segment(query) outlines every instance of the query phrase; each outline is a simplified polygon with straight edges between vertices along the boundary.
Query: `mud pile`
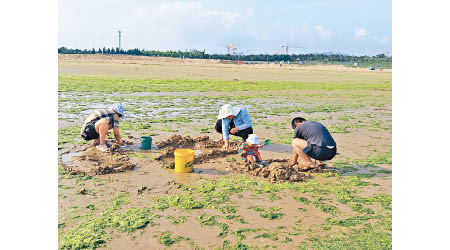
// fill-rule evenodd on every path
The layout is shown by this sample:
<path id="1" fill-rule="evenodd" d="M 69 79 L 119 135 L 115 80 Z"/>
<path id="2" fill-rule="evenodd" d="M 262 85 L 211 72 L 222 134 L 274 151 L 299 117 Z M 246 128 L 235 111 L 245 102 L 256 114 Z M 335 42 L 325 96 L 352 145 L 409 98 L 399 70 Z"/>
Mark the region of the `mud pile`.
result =
<path id="1" fill-rule="evenodd" d="M 207 162 L 208 161 L 212 159 L 222 158 L 227 156 L 231 154 L 235 154 L 237 153 L 237 149 L 228 149 L 218 148 L 214 148 L 201 153 L 197 156 L 195 156 L 194 160 L 194 164 Z"/>
<path id="2" fill-rule="evenodd" d="M 294 182 L 303 181 L 314 172 L 331 172 L 331 169 L 324 167 L 319 167 L 314 169 L 304 170 L 300 170 L 297 165 L 292 165 L 289 160 L 270 160 L 266 161 L 271 165 L 262 168 L 255 164 L 247 163 L 239 164 L 231 164 L 231 168 L 232 172 L 239 173 L 245 173 L 254 176 L 265 178 L 272 182 L 281 182 L 285 181 Z"/>
<path id="3" fill-rule="evenodd" d="M 112 144 L 107 151 L 103 153 L 94 147 L 90 147 L 83 152 L 78 156 L 74 156 L 71 158 L 71 162 L 70 166 L 63 164 L 63 168 L 71 174 L 98 175 L 104 174 L 111 173 L 123 172 L 128 170 L 132 170 L 135 166 L 130 160 L 130 157 L 128 156 L 128 152 L 116 144 Z"/>
<path id="4" fill-rule="evenodd" d="M 200 142 L 202 141 L 209 140 L 209 136 L 202 136 L 194 138 L 192 138 L 189 136 L 184 137 L 180 135 L 173 135 L 166 140 L 165 140 L 158 143 L 157 144 L 159 148 L 173 147 L 176 148 L 188 148 L 193 147 L 196 142 Z"/>
<path id="5" fill-rule="evenodd" d="M 174 169 L 174 164 L 173 160 L 174 156 L 174 151 L 178 148 L 189 148 L 195 150 L 200 150 L 201 153 L 194 157 L 194 164 L 204 163 L 214 159 L 223 158 L 229 155 L 236 154 L 241 143 L 233 142 L 230 149 L 222 149 L 222 141 L 213 141 L 208 136 L 204 136 L 192 138 L 188 136 L 184 137 L 180 135 L 173 135 L 168 139 L 159 143 L 158 146 L 163 149 L 160 156 L 155 159 L 163 161 L 162 167 Z M 240 161 L 230 164 L 231 172 L 238 173 L 247 174 L 267 179 L 271 182 L 282 182 L 287 181 L 292 182 L 296 182 L 304 180 L 314 172 L 329 172 L 333 170 L 323 167 L 319 167 L 314 169 L 304 170 L 300 170 L 299 165 L 292 165 L 288 159 L 274 159 L 265 161 L 270 165 L 262 168 L 255 164 L 247 163 Z"/>
<path id="6" fill-rule="evenodd" d="M 157 143 L 159 148 L 163 149 L 160 156 L 155 159 L 160 160 L 174 158 L 174 153 L 176 149 L 181 148 L 187 148 L 195 150 L 200 150 L 200 155 L 195 156 L 194 163 L 202 163 L 207 161 L 213 159 L 221 158 L 231 154 L 236 154 L 238 150 L 240 144 L 236 142 L 230 142 L 230 149 L 223 149 L 222 146 L 223 145 L 221 141 L 215 141 L 209 138 L 209 136 L 201 136 L 192 138 L 189 136 L 184 137 L 180 135 L 172 135 L 171 137 L 164 141 Z"/>

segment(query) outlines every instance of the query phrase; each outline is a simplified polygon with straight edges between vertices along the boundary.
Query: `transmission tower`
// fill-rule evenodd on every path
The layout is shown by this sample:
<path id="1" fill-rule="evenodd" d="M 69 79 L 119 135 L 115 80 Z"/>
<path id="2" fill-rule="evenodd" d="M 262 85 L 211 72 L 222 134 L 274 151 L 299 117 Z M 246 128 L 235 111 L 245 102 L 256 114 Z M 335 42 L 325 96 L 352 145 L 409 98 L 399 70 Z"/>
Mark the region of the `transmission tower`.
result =
<path id="1" fill-rule="evenodd" d="M 118 31 L 119 37 L 119 52 L 121 49 L 121 31 L 120 30 Z"/>

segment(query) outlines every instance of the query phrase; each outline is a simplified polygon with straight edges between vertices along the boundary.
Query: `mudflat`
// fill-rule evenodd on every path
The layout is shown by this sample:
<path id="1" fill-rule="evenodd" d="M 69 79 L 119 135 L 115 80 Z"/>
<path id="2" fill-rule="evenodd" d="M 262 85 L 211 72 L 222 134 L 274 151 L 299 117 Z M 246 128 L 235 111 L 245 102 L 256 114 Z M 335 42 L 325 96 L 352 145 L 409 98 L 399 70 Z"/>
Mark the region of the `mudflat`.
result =
<path id="1" fill-rule="evenodd" d="M 392 76 L 390 71 L 373 71 L 333 66 L 272 65 L 235 65 L 206 60 L 189 60 L 125 56 L 81 55 L 59 55 L 59 140 L 58 144 L 59 160 L 59 248 L 64 249 L 166 249 L 263 249 L 324 248 L 391 249 L 392 243 Z M 246 108 L 252 119 L 254 131 L 262 140 L 271 139 L 272 143 L 260 151 L 263 158 L 271 164 L 267 169 L 259 169 L 242 161 L 235 148 L 241 141 L 233 137 L 234 149 L 225 152 L 215 140 L 220 136 L 213 130 L 219 108 L 227 103 Z M 328 128 L 337 142 L 339 154 L 322 169 L 311 171 L 296 171 L 287 165 L 292 155 L 290 143 L 294 134 L 289 121 L 296 115 L 320 122 Z M 111 149 L 104 155 L 84 141 L 79 134 L 83 120 L 93 109 L 106 107 L 117 102 L 124 103 L 127 117 L 120 124 L 121 137 L 128 143 L 118 148 L 110 137 Z M 200 150 L 192 173 L 174 173 L 173 168 L 173 150 L 180 147 Z M 153 136 L 152 150 L 140 150 L 140 136 Z"/>

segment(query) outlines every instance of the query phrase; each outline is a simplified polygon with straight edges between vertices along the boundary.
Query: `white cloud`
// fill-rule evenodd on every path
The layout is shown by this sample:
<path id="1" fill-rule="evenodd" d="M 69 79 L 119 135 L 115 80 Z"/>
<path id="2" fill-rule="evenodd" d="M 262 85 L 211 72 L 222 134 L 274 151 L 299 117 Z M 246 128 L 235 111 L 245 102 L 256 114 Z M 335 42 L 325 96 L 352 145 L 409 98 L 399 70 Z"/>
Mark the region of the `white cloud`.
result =
<path id="1" fill-rule="evenodd" d="M 324 39 L 328 39 L 331 35 L 331 30 L 327 28 L 322 25 L 318 25 L 314 27 L 319 36 Z"/>
<path id="2" fill-rule="evenodd" d="M 226 52 L 225 44 L 238 44 L 238 52 L 245 51 L 269 53 L 281 50 L 281 46 L 287 42 L 292 46 L 304 47 L 309 49 L 296 50 L 303 52 L 338 51 L 342 52 L 355 51 L 359 47 L 363 52 L 373 48 L 391 49 L 392 36 L 388 33 L 381 33 L 376 37 L 361 27 L 345 27 L 353 10 L 344 6 L 346 0 L 316 0 L 300 1 L 289 8 L 281 8 L 282 4 L 277 2 L 261 5 L 243 1 L 242 5 L 218 3 L 220 1 L 194 0 L 154 0 L 150 1 L 134 0 L 98 0 L 94 1 L 84 0 L 69 1 L 63 0 L 58 3 L 58 45 L 73 48 L 79 48 L 118 47 L 118 30 L 122 31 L 121 45 L 125 49 L 134 48 L 167 50 L 204 49 L 208 52 Z M 342 20 L 337 20 L 331 15 L 326 15 L 318 21 L 316 16 L 307 14 L 319 7 L 326 13 L 333 8 L 333 13 L 342 12 Z M 341 37 L 349 31 L 347 39 L 335 39 L 331 44 L 331 38 Z M 383 27 L 374 26 L 374 30 L 385 31 Z M 343 25 L 339 25 L 341 21 L 344 21 Z M 386 32 L 391 31 L 388 26 Z M 355 38 L 358 33 L 359 39 Z"/>
<path id="3" fill-rule="evenodd" d="M 358 28 L 360 29 L 355 29 L 354 32 L 354 37 L 356 38 L 360 38 L 368 35 L 368 32 L 363 28 Z"/>
<path id="4" fill-rule="evenodd" d="M 198 1 L 170 1 L 166 2 L 156 2 L 143 3 L 135 7 L 136 16 L 127 16 L 123 23 L 129 27 L 128 32 L 129 37 L 139 38 L 140 44 L 145 44 L 145 48 L 175 49 L 182 48 L 202 48 L 207 46 L 206 43 L 211 43 L 210 38 L 214 37 L 219 40 L 213 42 L 217 44 L 229 42 L 227 36 L 242 32 L 245 23 L 253 17 L 253 9 L 249 8 L 239 11 L 229 11 L 211 8 Z"/>
<path id="5" fill-rule="evenodd" d="M 175 2 L 167 2 L 151 6 L 148 6 L 149 12 L 148 14 L 155 18 L 155 17 L 160 21 L 162 20 L 171 23 L 176 23 L 183 26 L 192 22 L 203 25 L 204 24 L 216 24 L 218 23 L 223 25 L 227 28 L 232 28 L 232 26 L 236 25 L 240 14 L 236 12 L 231 12 L 216 10 L 211 10 L 204 7 L 202 3 L 195 1 L 184 2 L 179 1 Z M 251 15 L 252 11 L 248 9 L 246 15 Z"/>

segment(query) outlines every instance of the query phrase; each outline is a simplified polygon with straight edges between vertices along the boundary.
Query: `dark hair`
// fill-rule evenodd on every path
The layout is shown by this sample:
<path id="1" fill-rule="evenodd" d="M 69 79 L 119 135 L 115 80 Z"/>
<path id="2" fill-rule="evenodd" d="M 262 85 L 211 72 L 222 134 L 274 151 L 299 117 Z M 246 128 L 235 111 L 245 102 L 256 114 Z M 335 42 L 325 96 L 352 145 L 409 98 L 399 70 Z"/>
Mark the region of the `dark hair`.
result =
<path id="1" fill-rule="evenodd" d="M 296 127 L 296 123 L 300 123 L 306 121 L 307 121 L 307 120 L 301 117 L 298 117 L 294 118 L 291 122 L 292 128 L 295 129 Z"/>

